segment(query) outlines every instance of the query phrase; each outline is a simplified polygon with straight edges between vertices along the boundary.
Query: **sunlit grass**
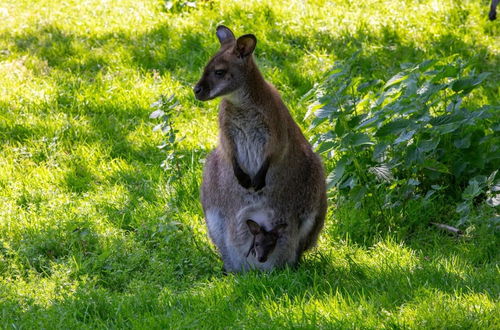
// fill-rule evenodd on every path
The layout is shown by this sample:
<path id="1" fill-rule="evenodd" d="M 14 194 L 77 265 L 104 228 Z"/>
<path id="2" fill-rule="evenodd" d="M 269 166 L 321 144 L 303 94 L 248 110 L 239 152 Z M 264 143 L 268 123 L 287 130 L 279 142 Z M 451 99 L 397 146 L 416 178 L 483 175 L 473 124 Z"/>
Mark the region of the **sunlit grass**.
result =
<path id="1" fill-rule="evenodd" d="M 474 102 L 498 104 L 499 24 L 487 21 L 487 1 L 295 1 L 286 5 L 279 1 L 197 1 L 194 9 L 176 1 L 170 12 L 163 1 L 4 1 L 0 3 L 0 216 L 0 325 L 5 328 L 184 327 L 280 328 L 285 327 L 376 328 L 495 328 L 500 325 L 498 234 L 478 224 L 461 238 L 450 237 L 425 226 L 430 217 L 446 220 L 439 205 L 425 210 L 415 209 L 397 231 L 386 232 L 359 210 L 330 208 L 325 229 L 317 249 L 306 255 L 298 269 L 286 269 L 267 274 L 222 275 L 221 263 L 207 237 L 198 195 L 204 157 L 217 141 L 217 100 L 202 104 L 194 99 L 191 89 L 209 56 L 219 47 L 213 30 L 221 22 L 239 34 L 254 33 L 258 39 L 256 58 L 267 79 L 277 86 L 301 127 L 307 106 L 301 98 L 337 59 L 343 59 L 358 51 L 359 75 L 386 79 L 400 70 L 400 64 L 456 54 L 471 63 L 471 70 L 493 72 L 492 78 L 473 97 Z M 163 137 L 151 130 L 155 123 L 149 119 L 150 105 L 162 94 L 175 94 L 181 105 L 173 124 L 180 132 L 180 179 L 169 183 L 169 175 L 160 166 L 163 156 L 158 147 Z"/>

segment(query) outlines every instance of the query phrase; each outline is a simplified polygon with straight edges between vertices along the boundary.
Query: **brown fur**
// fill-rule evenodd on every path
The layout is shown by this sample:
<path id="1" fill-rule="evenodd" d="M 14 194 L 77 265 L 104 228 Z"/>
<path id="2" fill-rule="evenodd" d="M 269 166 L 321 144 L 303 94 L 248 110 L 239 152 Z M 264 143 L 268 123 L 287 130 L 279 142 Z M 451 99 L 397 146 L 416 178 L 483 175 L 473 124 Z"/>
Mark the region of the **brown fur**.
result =
<path id="1" fill-rule="evenodd" d="M 228 28 L 218 27 L 218 33 L 221 49 L 206 66 L 203 76 L 195 88 L 196 97 L 203 100 L 225 95 L 220 104 L 219 117 L 219 145 L 207 158 L 203 175 L 201 199 L 211 237 L 221 253 L 227 270 L 238 271 L 241 265 L 228 265 L 226 261 L 234 249 L 226 236 L 236 232 L 239 227 L 237 214 L 242 208 L 258 203 L 265 205 L 273 210 L 274 216 L 268 228 L 284 223 L 288 224 L 274 251 L 276 257 L 275 266 L 295 264 L 302 253 L 314 245 L 323 226 L 326 210 L 326 200 L 324 172 L 319 158 L 314 152 L 290 114 L 274 86 L 264 80 L 251 54 L 256 42 L 255 36 L 246 35 L 236 40 Z M 215 70 L 225 70 L 224 78 L 214 74 Z M 221 93 L 212 93 L 220 87 Z M 268 169 L 263 166 L 267 159 Z"/>

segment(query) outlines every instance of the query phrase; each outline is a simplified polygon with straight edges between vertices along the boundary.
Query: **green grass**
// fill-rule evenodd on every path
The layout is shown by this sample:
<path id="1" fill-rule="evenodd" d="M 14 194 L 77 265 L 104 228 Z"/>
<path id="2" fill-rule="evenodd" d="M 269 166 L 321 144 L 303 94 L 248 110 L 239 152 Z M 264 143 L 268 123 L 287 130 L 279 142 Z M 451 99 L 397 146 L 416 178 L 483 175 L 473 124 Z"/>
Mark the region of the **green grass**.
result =
<path id="1" fill-rule="evenodd" d="M 218 256 L 207 238 L 199 197 L 203 160 L 217 139 L 217 100 L 202 104 L 194 99 L 191 89 L 210 55 L 218 49 L 214 27 L 223 22 L 238 34 L 254 33 L 259 40 L 255 56 L 266 78 L 277 86 L 301 127 L 307 107 L 301 98 L 336 60 L 346 58 L 359 50 L 359 73 L 365 78 L 389 78 L 402 63 L 458 55 L 471 63 L 473 70 L 494 72 L 484 88 L 474 91 L 473 102 L 499 104 L 499 23 L 487 21 L 488 1 L 311 1 L 282 5 L 282 1 L 196 1 L 196 8 L 183 7 L 177 1 L 169 12 L 162 1 L 34 1 L 4 0 L 0 5 L 0 215 L 0 325 L 4 328 L 101 328 L 116 327 L 269 328 L 294 327 L 355 328 L 500 328 L 499 234 L 478 222 L 461 238 L 453 238 L 426 225 L 432 220 L 447 221 L 454 213 L 442 214 L 443 205 L 414 210 L 412 218 L 400 220 L 401 226 L 381 227 L 360 210 L 330 207 L 326 225 L 317 249 L 307 254 L 298 269 L 224 276 Z M 153 132 L 154 121 L 149 119 L 150 106 L 160 95 L 174 93 L 182 104 L 174 125 L 185 139 L 180 142 L 179 180 L 168 183 L 170 174 L 161 169 L 160 134 Z"/>

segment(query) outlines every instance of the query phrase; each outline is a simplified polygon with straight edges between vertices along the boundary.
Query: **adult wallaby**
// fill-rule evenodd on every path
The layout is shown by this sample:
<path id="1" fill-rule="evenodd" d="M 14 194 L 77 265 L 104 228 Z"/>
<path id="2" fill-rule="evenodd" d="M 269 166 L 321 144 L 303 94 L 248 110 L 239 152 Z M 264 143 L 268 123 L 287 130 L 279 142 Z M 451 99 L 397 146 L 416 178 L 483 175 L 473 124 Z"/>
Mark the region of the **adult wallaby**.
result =
<path id="1" fill-rule="evenodd" d="M 327 205 L 324 172 L 319 158 L 314 152 L 290 114 L 274 86 L 264 80 L 253 58 L 253 53 L 257 41 L 255 35 L 247 34 L 236 39 L 233 33 L 226 26 L 218 26 L 216 33 L 221 45 L 220 49 L 207 64 L 200 80 L 194 88 L 196 99 L 204 101 L 223 95 L 219 111 L 219 144 L 207 158 L 204 170 L 201 198 L 210 237 L 219 250 L 227 271 L 240 271 L 226 262 L 236 247 L 225 239 L 227 231 L 234 232 L 238 224 L 237 213 L 248 205 L 264 204 L 273 209 L 274 222 L 288 224 L 283 230 L 283 239 L 277 241 L 277 246 L 286 246 L 294 256 L 293 260 L 287 260 L 285 264 L 295 264 L 303 252 L 314 245 L 323 226 Z"/>

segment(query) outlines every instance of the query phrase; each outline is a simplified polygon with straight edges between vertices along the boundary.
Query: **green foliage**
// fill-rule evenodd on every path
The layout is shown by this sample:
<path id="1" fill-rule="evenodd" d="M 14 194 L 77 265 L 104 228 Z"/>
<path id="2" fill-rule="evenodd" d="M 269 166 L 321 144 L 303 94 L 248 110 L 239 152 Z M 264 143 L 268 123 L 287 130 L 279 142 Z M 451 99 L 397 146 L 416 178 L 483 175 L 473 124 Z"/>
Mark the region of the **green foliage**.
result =
<path id="1" fill-rule="evenodd" d="M 380 80 L 365 81 L 358 74 L 355 56 L 349 60 L 337 62 L 327 78 L 309 93 L 310 98 L 314 93 L 314 102 L 309 108 L 308 115 L 315 114 L 310 127 L 318 132 L 313 138 L 319 151 L 334 160 L 334 167 L 328 177 L 328 187 L 337 189 L 339 201 L 354 202 L 357 206 L 378 207 L 372 214 L 384 218 L 407 216 L 405 209 L 409 201 L 416 200 L 426 203 L 435 198 L 456 202 L 462 199 L 456 210 L 462 215 L 457 224 L 462 225 L 469 221 L 472 205 L 485 202 L 492 207 L 498 206 L 498 197 L 492 187 L 498 187 L 497 171 L 500 160 L 500 105 L 478 106 L 468 100 L 469 95 L 490 76 L 488 72 L 477 74 L 462 61 L 454 56 L 443 60 L 427 60 L 416 65 L 403 65 L 403 70 L 392 77 L 385 84 Z"/>
<path id="2" fill-rule="evenodd" d="M 166 159 L 161 163 L 161 167 L 165 170 L 171 173 L 169 180 L 173 180 L 178 179 L 181 171 L 179 167 L 179 161 L 182 156 L 178 154 L 179 144 L 180 141 L 177 137 L 178 131 L 173 126 L 173 119 L 175 115 L 177 115 L 176 109 L 179 103 L 175 98 L 174 95 L 169 96 L 161 95 L 159 99 L 150 106 L 155 109 L 157 109 L 150 114 L 150 119 L 159 119 L 160 123 L 154 126 L 153 131 L 160 131 L 164 134 L 166 139 L 157 147 L 166 153 Z"/>

